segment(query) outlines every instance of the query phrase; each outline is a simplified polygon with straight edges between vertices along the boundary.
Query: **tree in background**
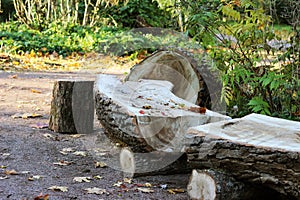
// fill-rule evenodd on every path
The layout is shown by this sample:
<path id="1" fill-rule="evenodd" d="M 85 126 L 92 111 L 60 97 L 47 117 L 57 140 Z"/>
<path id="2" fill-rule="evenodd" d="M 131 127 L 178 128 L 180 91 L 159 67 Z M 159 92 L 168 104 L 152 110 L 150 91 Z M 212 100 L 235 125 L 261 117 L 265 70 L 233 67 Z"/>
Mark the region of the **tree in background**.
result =
<path id="1" fill-rule="evenodd" d="M 14 5 L 16 12 L 16 16 L 17 20 L 27 25 L 31 28 L 40 29 L 47 28 L 48 25 L 52 23 L 75 24 L 86 26 L 94 26 L 97 22 L 98 24 L 101 17 L 101 11 L 110 6 L 116 5 L 124 1 L 120 0 L 117 1 L 113 0 L 53 0 L 13 0 Z"/>

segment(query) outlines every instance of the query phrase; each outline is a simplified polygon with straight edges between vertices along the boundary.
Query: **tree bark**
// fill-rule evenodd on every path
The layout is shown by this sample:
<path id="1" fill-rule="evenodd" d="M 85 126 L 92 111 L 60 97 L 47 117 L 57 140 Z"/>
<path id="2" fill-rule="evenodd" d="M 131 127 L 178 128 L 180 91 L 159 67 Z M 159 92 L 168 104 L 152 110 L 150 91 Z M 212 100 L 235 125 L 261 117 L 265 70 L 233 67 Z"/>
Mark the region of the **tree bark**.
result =
<path id="1" fill-rule="evenodd" d="M 191 168 L 202 169 L 211 169 L 224 171 L 240 181 L 266 186 L 292 199 L 300 199 L 300 134 L 299 136 L 300 123 L 286 120 L 273 118 L 260 115 L 253 114 L 243 118 L 227 121 L 212 123 L 201 126 L 190 128 L 186 137 L 186 144 L 185 151 L 188 156 L 188 164 Z"/>
<path id="2" fill-rule="evenodd" d="M 67 133 L 89 133 L 93 131 L 94 107 L 93 89 L 94 81 L 67 80 L 59 80 L 55 81 L 53 89 L 53 96 L 51 104 L 50 116 L 49 125 L 49 129 L 50 129 L 56 132 Z"/>
<path id="3" fill-rule="evenodd" d="M 201 108 L 176 96 L 171 91 L 172 85 L 169 81 L 147 80 L 142 80 L 137 82 L 129 81 L 122 83 L 117 77 L 108 75 L 99 75 L 96 90 L 96 112 L 99 120 L 106 130 L 108 137 L 117 142 L 129 147 L 135 152 L 149 152 L 157 150 L 162 151 L 175 151 L 179 152 L 183 146 L 183 140 L 185 132 L 189 127 L 214 121 L 222 120 L 229 117 L 207 110 L 203 113 L 192 112 L 189 108 Z"/>
<path id="4" fill-rule="evenodd" d="M 175 153 L 171 152 L 161 152 L 157 151 L 148 153 L 136 153 L 132 152 L 129 148 L 123 148 L 120 153 L 120 165 L 125 177 L 135 177 L 153 175 L 163 175 L 172 174 L 187 173 L 191 171 L 187 167 L 187 157 L 185 153 L 181 153 L 179 152 Z"/>

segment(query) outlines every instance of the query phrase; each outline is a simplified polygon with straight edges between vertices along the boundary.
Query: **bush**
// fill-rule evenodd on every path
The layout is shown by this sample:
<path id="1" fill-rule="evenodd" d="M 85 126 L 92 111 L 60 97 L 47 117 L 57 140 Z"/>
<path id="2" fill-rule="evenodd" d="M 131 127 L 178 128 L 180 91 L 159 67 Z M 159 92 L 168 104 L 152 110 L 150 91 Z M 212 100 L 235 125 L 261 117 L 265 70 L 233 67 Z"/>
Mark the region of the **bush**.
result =
<path id="1" fill-rule="evenodd" d="M 228 106 L 228 114 L 240 117 L 252 112 L 281 117 L 291 119 L 300 120 L 300 95 L 299 66 L 300 62 L 299 51 L 299 37 L 297 37 L 297 31 L 294 27 L 294 34 L 290 35 L 287 41 L 281 41 L 280 37 L 274 34 L 271 16 L 266 15 L 262 5 L 258 2 L 248 0 L 244 1 L 224 1 L 218 8 L 218 12 L 213 12 L 209 10 L 194 11 L 189 20 L 188 29 L 189 33 L 204 46 L 207 51 L 215 61 L 217 68 L 221 71 L 224 88 L 223 89 L 223 98 L 226 102 Z M 204 5 L 199 5 L 192 8 L 199 8 Z"/>

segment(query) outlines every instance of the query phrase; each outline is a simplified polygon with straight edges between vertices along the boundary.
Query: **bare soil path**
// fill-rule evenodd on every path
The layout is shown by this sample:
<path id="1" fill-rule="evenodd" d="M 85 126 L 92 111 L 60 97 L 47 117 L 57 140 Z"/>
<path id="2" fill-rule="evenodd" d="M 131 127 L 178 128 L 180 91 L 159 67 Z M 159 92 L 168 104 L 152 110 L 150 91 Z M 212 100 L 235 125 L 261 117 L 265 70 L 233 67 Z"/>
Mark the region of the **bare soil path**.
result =
<path id="1" fill-rule="evenodd" d="M 103 130 L 95 119 L 95 132 L 87 135 L 72 135 L 55 133 L 45 128 L 48 122 L 54 79 L 82 77 L 95 80 L 95 74 L 62 73 L 11 73 L 0 71 L 0 200 L 9 199 L 17 200 L 24 199 L 48 199 L 52 200 L 79 199 L 154 199 L 188 199 L 187 192 L 176 193 L 176 190 L 167 190 L 173 188 L 185 190 L 188 183 L 188 175 L 159 176 L 135 178 L 131 181 L 123 179 L 123 174 L 109 165 L 104 167 L 97 165 L 98 161 L 109 163 L 111 150 L 104 137 Z M 97 147 L 100 153 L 96 155 L 86 141 L 95 141 L 93 148 Z M 87 188 L 98 188 L 97 192 L 102 194 L 89 194 Z M 81 183 L 77 177 L 85 177 Z M 59 186 L 51 191 L 51 186 Z M 64 188 L 68 190 L 63 192 Z"/>

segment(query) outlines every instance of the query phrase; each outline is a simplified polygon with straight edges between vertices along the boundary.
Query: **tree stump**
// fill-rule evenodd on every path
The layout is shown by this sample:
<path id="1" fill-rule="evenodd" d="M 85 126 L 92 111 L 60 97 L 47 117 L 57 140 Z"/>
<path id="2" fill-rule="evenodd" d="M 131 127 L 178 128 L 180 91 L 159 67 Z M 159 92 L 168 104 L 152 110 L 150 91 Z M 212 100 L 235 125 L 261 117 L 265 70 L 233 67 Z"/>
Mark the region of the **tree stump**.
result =
<path id="1" fill-rule="evenodd" d="M 70 80 L 58 80 L 54 82 L 53 92 L 53 96 L 51 104 L 49 127 L 52 131 L 63 133 L 89 133 L 93 131 L 94 111 L 94 98 L 93 91 L 94 81 Z"/>
<path id="2" fill-rule="evenodd" d="M 202 113 L 200 107 L 180 98 L 176 96 L 170 91 L 173 86 L 169 81 L 150 80 L 141 80 L 137 82 L 129 81 L 122 83 L 116 76 L 108 75 L 99 75 L 97 80 L 95 97 L 96 101 L 96 112 L 100 122 L 106 130 L 105 133 L 113 140 L 131 148 L 135 152 L 149 152 L 157 150 L 162 151 L 174 151 L 180 152 L 183 144 L 184 134 L 189 127 L 210 122 L 223 120 L 229 117 L 204 109 Z"/>
<path id="3" fill-rule="evenodd" d="M 126 81 L 137 81 L 140 79 L 165 80 L 171 82 L 174 86 L 172 92 L 177 96 L 194 104 L 214 110 L 219 110 L 222 85 L 217 75 L 212 73 L 211 69 L 213 64 L 208 62 L 207 57 L 204 52 L 202 53 L 201 60 L 195 58 L 192 53 L 177 49 L 178 50 L 160 50 L 155 52 L 140 63 L 132 67 L 125 80 Z"/>
<path id="4" fill-rule="evenodd" d="M 188 131 L 185 151 L 188 156 L 188 164 L 191 168 L 198 169 L 211 169 L 224 171 L 229 174 L 237 180 L 267 187 L 289 197 L 289 199 L 300 199 L 300 123 L 256 114 L 252 114 L 243 118 L 226 121 L 207 124 L 191 128 Z"/>
<path id="5" fill-rule="evenodd" d="M 120 165 L 125 177 L 135 177 L 153 175 L 163 175 L 172 174 L 187 173 L 191 171 L 187 167 L 187 157 L 185 153 L 175 152 L 160 152 L 158 151 L 146 153 L 136 153 L 132 152 L 129 148 L 123 148 L 120 153 Z"/>

